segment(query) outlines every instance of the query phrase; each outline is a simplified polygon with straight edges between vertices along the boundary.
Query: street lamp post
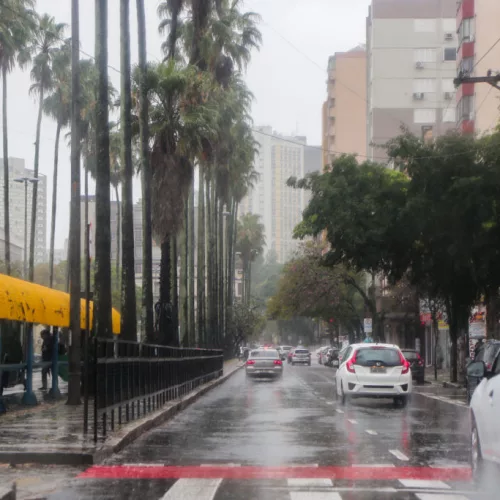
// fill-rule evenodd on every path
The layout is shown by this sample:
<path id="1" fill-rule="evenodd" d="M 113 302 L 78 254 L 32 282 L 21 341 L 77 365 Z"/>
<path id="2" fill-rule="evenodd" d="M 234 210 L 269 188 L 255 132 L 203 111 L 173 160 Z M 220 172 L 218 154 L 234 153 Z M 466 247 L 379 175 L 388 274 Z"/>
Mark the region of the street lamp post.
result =
<path id="1" fill-rule="evenodd" d="M 26 389 L 21 402 L 26 405 L 37 405 L 37 399 L 33 389 L 33 325 L 25 323 L 26 339 Z M 27 240 L 28 210 L 27 206 L 28 194 L 28 183 L 36 184 L 40 179 L 29 177 L 14 178 L 14 182 L 24 183 L 25 191 L 24 243 L 24 257 L 23 276 L 25 280 L 27 277 Z"/>

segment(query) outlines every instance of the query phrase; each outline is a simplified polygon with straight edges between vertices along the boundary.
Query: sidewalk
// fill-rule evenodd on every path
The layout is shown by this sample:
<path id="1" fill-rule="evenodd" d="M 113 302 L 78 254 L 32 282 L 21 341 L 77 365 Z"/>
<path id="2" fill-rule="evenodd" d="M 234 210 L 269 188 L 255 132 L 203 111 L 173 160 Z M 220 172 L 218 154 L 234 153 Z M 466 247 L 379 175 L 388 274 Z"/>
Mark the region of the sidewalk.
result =
<path id="1" fill-rule="evenodd" d="M 421 386 L 414 385 L 414 391 L 425 396 L 460 406 L 467 406 L 467 401 L 466 390 L 463 384 L 455 383 L 450 382 L 449 370 L 438 370 L 437 375 L 437 380 L 435 380 L 433 367 L 427 367 L 425 374 L 425 385 Z"/>
<path id="2" fill-rule="evenodd" d="M 218 379 L 203 385 L 183 398 L 169 403 L 159 410 L 148 414 L 144 417 L 116 427 L 115 432 L 109 435 L 105 441 L 95 444 L 91 432 L 87 437 L 83 433 L 83 406 L 66 406 L 66 393 L 60 401 L 52 402 L 38 390 L 36 395 L 42 403 L 35 407 L 26 407 L 19 404 L 22 393 L 13 391 L 6 399 L 9 406 L 8 412 L 0 417 L 0 463 L 11 464 L 33 463 L 71 465 L 95 463 L 124 447 L 144 432 L 170 418 L 213 387 L 217 386 L 244 365 L 237 360 L 224 361 L 224 375 Z M 61 392 L 67 392 L 67 386 L 61 385 Z"/>

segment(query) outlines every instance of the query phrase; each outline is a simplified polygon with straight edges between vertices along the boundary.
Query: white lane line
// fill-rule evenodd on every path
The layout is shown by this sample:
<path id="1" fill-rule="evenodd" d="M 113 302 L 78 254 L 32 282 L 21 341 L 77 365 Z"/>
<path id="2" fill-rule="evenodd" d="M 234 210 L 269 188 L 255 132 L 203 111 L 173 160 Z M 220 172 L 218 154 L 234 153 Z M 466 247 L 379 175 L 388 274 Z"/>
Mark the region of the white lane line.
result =
<path id="1" fill-rule="evenodd" d="M 398 450 L 389 450 L 390 453 L 400 460 L 405 461 L 409 461 L 409 458 L 400 451 Z"/>
<path id="2" fill-rule="evenodd" d="M 334 403 L 331 401 L 329 401 L 325 404 L 329 405 L 333 405 Z"/>
<path id="3" fill-rule="evenodd" d="M 468 497 L 461 495 L 452 494 L 426 493 L 417 493 L 416 496 L 419 500 L 469 500 Z"/>
<path id="4" fill-rule="evenodd" d="M 343 500 L 339 493 L 335 492 L 308 491 L 304 491 L 302 492 L 290 492 L 290 499 L 293 500 Z"/>
<path id="5" fill-rule="evenodd" d="M 395 465 L 393 464 L 354 464 L 350 467 L 361 467 L 374 468 L 378 468 L 395 467 Z"/>
<path id="6" fill-rule="evenodd" d="M 437 480 L 424 480 L 402 479 L 397 480 L 404 486 L 408 488 L 434 489 L 451 489 L 451 486 L 441 481 Z"/>
<path id="7" fill-rule="evenodd" d="M 451 469 L 449 468 L 456 469 L 469 469 L 472 467 L 468 464 L 452 464 L 448 465 L 429 465 L 430 468 L 441 469 Z"/>
<path id="8" fill-rule="evenodd" d="M 352 424 L 356 424 L 358 423 L 357 420 L 353 419 L 348 419 L 348 423 L 349 422 Z"/>
<path id="9" fill-rule="evenodd" d="M 371 435 L 377 435 L 379 434 L 375 431 L 370 429 L 367 429 L 366 432 L 367 433 Z"/>
<path id="10" fill-rule="evenodd" d="M 223 479 L 218 479 L 192 478 L 184 479 L 178 479 L 174 484 L 164 495 L 161 500 L 213 500 Z"/>
<path id="11" fill-rule="evenodd" d="M 287 483 L 289 487 L 304 487 L 308 488 L 317 487 L 333 487 L 333 480 L 326 478 L 290 478 L 292 479 L 287 479 Z"/>
<path id="12" fill-rule="evenodd" d="M 336 412 L 340 414 L 344 414 L 344 411 L 339 409 L 336 409 Z"/>
<path id="13" fill-rule="evenodd" d="M 160 464 L 148 463 L 126 463 L 122 465 L 125 467 L 165 467 L 165 465 L 164 463 Z"/>
<path id="14" fill-rule="evenodd" d="M 316 463 L 314 464 L 286 464 L 286 467 L 299 468 L 303 467 L 312 468 L 318 468 L 319 466 L 320 465 Z"/>
<path id="15" fill-rule="evenodd" d="M 223 464 L 219 463 L 215 463 L 209 464 L 211 463 L 205 464 L 200 464 L 200 467 L 240 467 L 241 465 L 242 464 L 232 463 L 225 463 Z"/>

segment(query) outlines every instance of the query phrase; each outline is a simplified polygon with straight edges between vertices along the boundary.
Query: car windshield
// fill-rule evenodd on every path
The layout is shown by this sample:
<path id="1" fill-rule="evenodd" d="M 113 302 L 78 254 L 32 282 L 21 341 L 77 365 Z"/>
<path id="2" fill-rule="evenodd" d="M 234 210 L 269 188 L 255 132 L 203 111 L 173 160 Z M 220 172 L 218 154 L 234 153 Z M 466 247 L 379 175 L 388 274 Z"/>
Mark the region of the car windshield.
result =
<path id="1" fill-rule="evenodd" d="M 401 365 L 401 361 L 399 351 L 393 348 L 375 347 L 370 348 L 362 348 L 357 351 L 355 364 L 362 366 L 370 366 L 376 362 L 380 362 L 387 366 L 397 366 Z"/>
<path id="2" fill-rule="evenodd" d="M 270 350 L 256 350 L 251 352 L 250 357 L 253 358 L 278 358 L 279 356 L 278 351 L 273 349 L 268 349 Z"/>
<path id="3" fill-rule="evenodd" d="M 417 352 L 415 351 L 402 351 L 403 354 L 406 360 L 411 361 L 418 360 L 419 357 Z"/>
<path id="4" fill-rule="evenodd" d="M 284 351 L 288 351 L 292 349 L 292 347 L 290 346 L 283 346 L 280 348 Z"/>

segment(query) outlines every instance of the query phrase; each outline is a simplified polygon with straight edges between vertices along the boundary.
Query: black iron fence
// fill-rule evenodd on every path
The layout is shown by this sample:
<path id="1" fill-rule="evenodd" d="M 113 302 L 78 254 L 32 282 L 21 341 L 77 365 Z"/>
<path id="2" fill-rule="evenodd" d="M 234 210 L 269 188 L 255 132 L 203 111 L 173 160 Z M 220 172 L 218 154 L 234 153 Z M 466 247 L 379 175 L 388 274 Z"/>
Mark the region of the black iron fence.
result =
<path id="1" fill-rule="evenodd" d="M 85 400 L 84 432 L 88 431 L 89 413 L 93 409 L 93 423 L 94 441 L 106 437 L 107 432 L 114 430 L 116 425 L 136 419 L 160 408 L 168 402 L 181 398 L 201 385 L 221 376 L 223 371 L 223 351 L 212 349 L 179 348 L 108 339 L 94 339 L 92 360 L 89 364 L 89 390 Z M 89 403 L 89 399 L 93 399 L 93 405 Z"/>

